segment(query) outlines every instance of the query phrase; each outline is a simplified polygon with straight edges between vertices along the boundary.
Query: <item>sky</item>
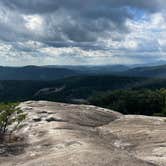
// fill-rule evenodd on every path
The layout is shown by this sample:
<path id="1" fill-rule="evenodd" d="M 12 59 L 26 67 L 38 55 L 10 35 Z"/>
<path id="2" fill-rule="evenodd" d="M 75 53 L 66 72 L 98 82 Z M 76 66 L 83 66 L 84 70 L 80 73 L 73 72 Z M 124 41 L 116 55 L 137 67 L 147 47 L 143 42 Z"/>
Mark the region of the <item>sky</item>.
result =
<path id="1" fill-rule="evenodd" d="M 153 63 L 157 61 L 166 61 L 166 0 L 0 0 L 0 65 L 7 66 L 43 65 L 92 65 L 115 64 L 140 64 Z"/>

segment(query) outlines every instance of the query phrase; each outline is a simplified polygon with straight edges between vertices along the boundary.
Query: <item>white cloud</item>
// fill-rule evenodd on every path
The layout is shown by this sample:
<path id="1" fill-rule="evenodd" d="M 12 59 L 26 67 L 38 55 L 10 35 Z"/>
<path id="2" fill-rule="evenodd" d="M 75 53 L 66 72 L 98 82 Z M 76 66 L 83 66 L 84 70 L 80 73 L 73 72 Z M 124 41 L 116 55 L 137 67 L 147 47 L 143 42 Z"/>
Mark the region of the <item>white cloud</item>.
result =
<path id="1" fill-rule="evenodd" d="M 34 32 L 35 33 L 44 33 L 43 30 L 44 22 L 42 17 L 38 15 L 23 15 L 23 19 L 25 20 L 25 27 L 29 30 Z"/>

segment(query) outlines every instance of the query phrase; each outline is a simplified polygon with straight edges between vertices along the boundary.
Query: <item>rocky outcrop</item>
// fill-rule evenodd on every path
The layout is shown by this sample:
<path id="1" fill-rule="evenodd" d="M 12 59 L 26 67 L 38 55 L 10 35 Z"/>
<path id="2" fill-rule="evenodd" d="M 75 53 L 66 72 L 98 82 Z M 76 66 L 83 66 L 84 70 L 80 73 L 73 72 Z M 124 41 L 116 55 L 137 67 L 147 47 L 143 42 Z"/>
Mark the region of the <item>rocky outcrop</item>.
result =
<path id="1" fill-rule="evenodd" d="M 28 114 L 26 119 L 16 134 L 24 137 L 24 141 L 20 141 L 17 145 L 13 144 L 8 147 L 4 147 L 9 151 L 3 155 L 5 150 L 1 144 L 0 157 L 0 165 L 7 166 L 166 166 L 166 118 L 155 117 L 137 116 L 129 115 L 125 116 L 119 113 L 109 110 L 93 106 L 79 105 L 75 105 L 42 101 L 35 102 L 35 101 L 20 103 L 20 108 Z"/>

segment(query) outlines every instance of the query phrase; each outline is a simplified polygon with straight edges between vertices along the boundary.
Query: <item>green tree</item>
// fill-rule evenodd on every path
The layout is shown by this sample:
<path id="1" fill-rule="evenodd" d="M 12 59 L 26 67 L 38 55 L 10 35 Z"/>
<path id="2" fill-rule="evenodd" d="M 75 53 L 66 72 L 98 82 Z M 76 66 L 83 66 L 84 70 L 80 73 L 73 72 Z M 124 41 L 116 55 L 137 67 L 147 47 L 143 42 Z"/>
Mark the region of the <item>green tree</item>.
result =
<path id="1" fill-rule="evenodd" d="M 90 98 L 89 99 L 90 104 L 91 104 L 112 109 L 120 112 L 126 114 L 134 114 L 153 115 L 166 116 L 166 89 L 154 90 L 150 90 L 147 89 L 143 90 L 118 90 L 109 92 L 100 93 L 95 95 Z"/>

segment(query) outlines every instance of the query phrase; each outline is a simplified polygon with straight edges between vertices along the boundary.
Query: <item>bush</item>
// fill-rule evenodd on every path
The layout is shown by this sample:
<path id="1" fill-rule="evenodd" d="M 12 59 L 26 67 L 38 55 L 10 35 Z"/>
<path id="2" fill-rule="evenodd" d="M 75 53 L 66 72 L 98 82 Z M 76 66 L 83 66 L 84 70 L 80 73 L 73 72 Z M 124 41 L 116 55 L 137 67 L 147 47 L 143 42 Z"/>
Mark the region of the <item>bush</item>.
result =
<path id="1" fill-rule="evenodd" d="M 8 132 L 12 132 L 16 129 L 18 128 L 22 121 L 26 118 L 26 114 L 24 113 L 23 112 L 23 111 L 18 108 L 17 109 L 17 104 L 11 103 L 1 103 L 0 106 L 0 135 L 2 135 Z M 11 131 L 9 131 L 9 126 L 12 125 L 13 125 Z"/>

